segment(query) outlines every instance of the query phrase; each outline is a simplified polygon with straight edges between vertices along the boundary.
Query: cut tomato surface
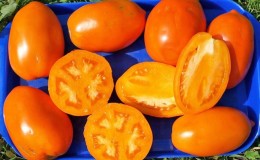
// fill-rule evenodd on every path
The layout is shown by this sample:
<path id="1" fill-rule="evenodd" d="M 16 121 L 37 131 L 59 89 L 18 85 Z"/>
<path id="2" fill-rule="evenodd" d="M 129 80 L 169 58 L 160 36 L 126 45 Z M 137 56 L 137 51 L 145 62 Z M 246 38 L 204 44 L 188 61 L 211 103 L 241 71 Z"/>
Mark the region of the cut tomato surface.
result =
<path id="1" fill-rule="evenodd" d="M 231 69 L 231 64 L 229 51 L 227 46 L 224 41 L 215 39 L 208 33 L 204 32 L 200 32 L 193 37 L 185 47 L 181 54 L 177 64 L 176 69 L 174 84 L 174 91 L 176 103 L 184 113 L 195 113 L 203 111 L 212 107 L 219 101 L 223 94 L 226 89 Z"/>
<path id="2" fill-rule="evenodd" d="M 133 107 L 124 104 L 116 103 L 109 103 L 109 104 L 100 109 L 95 111 L 92 115 L 89 116 L 84 130 L 84 135 L 86 143 L 88 150 L 93 157 L 98 160 L 104 159 L 108 159 L 127 160 L 125 159 L 141 160 L 145 158 L 149 151 L 151 147 L 153 139 L 152 131 L 148 122 L 145 118 L 142 113 Z"/>
<path id="3" fill-rule="evenodd" d="M 170 65 L 165 64 L 158 62 L 143 62 L 136 64 L 131 67 L 117 80 L 116 85 L 116 92 L 121 101 L 126 104 L 130 105 L 138 109 L 143 113 L 151 116 L 160 117 L 172 117 L 182 115 L 182 111 L 176 106 L 173 89 L 173 83 L 175 71 L 175 67 Z"/>
<path id="4" fill-rule="evenodd" d="M 114 85 L 112 75 L 112 71 L 110 65 L 105 58 L 95 53 L 90 52 L 82 50 L 74 50 L 69 53 L 60 59 L 55 63 L 51 69 L 49 77 L 48 86 L 49 93 L 51 98 L 56 105 L 63 111 L 69 114 L 77 116 L 89 115 L 99 106 L 106 105 L 112 93 Z"/>

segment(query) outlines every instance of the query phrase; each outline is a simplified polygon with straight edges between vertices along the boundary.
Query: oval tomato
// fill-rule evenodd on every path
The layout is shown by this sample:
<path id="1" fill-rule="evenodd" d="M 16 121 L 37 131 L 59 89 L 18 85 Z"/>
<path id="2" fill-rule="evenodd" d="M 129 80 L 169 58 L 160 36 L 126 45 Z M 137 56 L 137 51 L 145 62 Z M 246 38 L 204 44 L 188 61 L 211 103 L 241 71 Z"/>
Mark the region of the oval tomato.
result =
<path id="1" fill-rule="evenodd" d="M 254 30 L 252 25 L 250 21 L 246 17 L 234 10 L 231 11 L 218 16 L 210 23 L 208 30 L 209 33 L 213 35 L 214 38 L 224 40 L 229 48 L 231 59 L 231 72 L 228 85 L 228 88 L 232 88 L 239 84 L 243 80 L 247 73 L 250 67 L 253 55 L 254 49 Z"/>
<path id="2" fill-rule="evenodd" d="M 176 101 L 177 106 L 185 113 L 195 113 L 203 111 L 212 107 L 217 103 L 223 94 L 226 88 L 229 78 L 231 67 L 230 57 L 228 48 L 224 41 L 214 39 L 210 34 L 205 32 L 195 34 L 183 50 L 179 58 L 176 68 L 174 83 L 174 93 Z"/>
<path id="3" fill-rule="evenodd" d="M 176 65 L 179 56 L 182 50 L 192 36 L 198 32 L 205 31 L 206 29 L 206 19 L 202 8 L 198 0 L 162 0 L 154 7 L 148 16 L 146 24 L 144 36 L 145 44 L 148 53 L 151 58 L 156 61 L 162 62 L 167 64 Z"/>
<path id="4" fill-rule="evenodd" d="M 52 66 L 49 77 L 48 84 L 48 88 L 50 96 L 54 103 L 63 111 L 67 113 L 76 116 L 90 115 L 95 109 L 106 104 L 108 101 L 112 93 L 114 85 L 113 81 L 112 72 L 110 65 L 106 59 L 98 54 L 79 49 L 70 52 L 61 58 Z"/>
<path id="5" fill-rule="evenodd" d="M 42 3 L 34 1 L 35 2 L 31 2 L 18 11 L 13 20 L 10 31 L 9 42 L 8 47 L 10 64 L 15 73 L 25 80 L 30 80 L 42 77 L 47 77 L 49 73 L 51 67 L 56 60 L 63 56 L 64 52 L 64 38 L 63 33 L 60 22 L 52 10 Z"/>
<path id="6" fill-rule="evenodd" d="M 175 147 L 179 150 L 196 156 L 212 156 L 226 153 L 236 149 L 242 145 L 246 140 L 249 136 L 251 131 L 251 125 L 250 121 L 246 115 L 242 112 L 236 109 L 229 107 L 222 107 L 215 107 L 203 112 L 196 114 L 189 115 L 185 115 L 179 118 L 173 123 L 172 130 L 172 142 Z"/>
<path id="7" fill-rule="evenodd" d="M 143 113 L 151 116 L 160 117 L 170 117 L 182 115 L 182 111 L 176 106 L 173 90 L 173 83 L 175 71 L 175 67 L 165 64 L 157 62 L 142 62 L 132 66 L 117 80 L 116 85 L 116 92 L 120 100 L 124 103 L 134 107 L 141 111 Z"/>
<path id="8" fill-rule="evenodd" d="M 87 147 L 90 153 L 94 158 L 99 160 L 103 159 L 132 160 L 141 160 L 145 158 L 149 151 L 151 147 L 153 139 L 152 131 L 148 122 L 142 114 L 141 112 L 134 108 L 123 104 L 117 103 L 109 103 L 93 113 L 93 114 L 89 116 L 84 129 L 84 135 Z"/>
<path id="9" fill-rule="evenodd" d="M 90 51 L 98 51 L 111 52 L 119 50 L 125 48 L 131 44 L 140 36 L 144 29 L 145 23 L 145 11 L 135 3 L 129 0 L 105 0 L 100 2 L 86 5 L 78 9 L 72 13 L 67 22 L 71 40 L 78 48 L 84 49 Z"/>
<path id="10" fill-rule="evenodd" d="M 39 159 L 37 160 L 54 158 L 63 154 L 68 150 L 71 144 L 73 135 L 73 131 L 72 124 L 68 116 L 63 112 L 58 109 L 53 103 L 48 95 L 42 91 L 38 89 L 26 86 L 18 86 L 11 91 L 6 98 L 3 109 L 4 121 L 8 132 L 12 141 L 18 150 L 24 158 L 29 159 Z"/>

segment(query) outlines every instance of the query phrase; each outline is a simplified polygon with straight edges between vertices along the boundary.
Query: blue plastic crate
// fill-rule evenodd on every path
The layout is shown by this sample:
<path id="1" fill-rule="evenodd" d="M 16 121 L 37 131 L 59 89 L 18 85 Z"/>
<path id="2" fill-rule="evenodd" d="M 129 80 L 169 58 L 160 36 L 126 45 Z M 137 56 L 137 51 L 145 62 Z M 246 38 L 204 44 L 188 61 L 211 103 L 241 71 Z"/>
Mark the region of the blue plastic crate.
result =
<path id="1" fill-rule="evenodd" d="M 247 140 L 241 147 L 225 155 L 229 155 L 236 154 L 246 150 L 251 146 L 259 134 L 260 93 L 259 80 L 260 68 L 259 64 L 260 48 L 260 24 L 253 16 L 231 0 L 200 0 L 201 3 L 207 18 L 208 25 L 216 16 L 234 9 L 244 15 L 250 20 L 254 27 L 255 33 L 255 45 L 253 61 L 249 71 L 245 79 L 236 87 L 225 92 L 218 104 L 237 108 L 247 114 L 255 123 L 249 138 Z M 8 24 L 4 30 L 0 34 L 0 116 L 0 133 L 7 143 L 13 147 L 15 151 L 19 154 L 9 137 L 3 119 L 3 105 L 5 98 L 12 88 L 18 85 L 27 85 L 42 89 L 47 92 L 47 78 L 43 78 L 31 81 L 26 81 L 20 78 L 14 73 L 10 67 L 8 57 L 8 38 L 11 24 Z M 172 145 L 171 138 L 171 128 L 175 118 L 169 118 L 165 119 L 146 116 L 152 128 L 154 136 L 153 144 L 147 158 L 160 158 L 185 157 L 191 156 L 178 150 Z M 122 50 L 120 50 L 118 54 L 99 53 L 102 55 L 110 62 L 113 72 L 114 81 L 116 82 L 117 78 L 132 65 L 144 61 L 151 61 L 151 58 L 148 56 L 144 46 L 144 40 L 142 35 L 137 41 L 130 46 Z M 74 138 L 71 146 L 68 152 L 59 159 L 91 159 L 93 158 L 87 150 L 83 135 L 83 131 L 86 120 L 87 117 L 76 117 L 70 116 L 74 127 Z M 68 37 L 67 20 L 71 13 L 78 8 L 86 4 L 87 3 L 64 3 L 62 4 L 55 4 L 49 5 L 58 17 L 62 25 L 65 35 L 66 49 L 66 53 L 75 48 Z M 158 3 L 158 0 L 135 0 L 139 5 L 149 13 L 153 6 Z M 119 101 L 114 92 L 110 101 L 112 102 Z"/>

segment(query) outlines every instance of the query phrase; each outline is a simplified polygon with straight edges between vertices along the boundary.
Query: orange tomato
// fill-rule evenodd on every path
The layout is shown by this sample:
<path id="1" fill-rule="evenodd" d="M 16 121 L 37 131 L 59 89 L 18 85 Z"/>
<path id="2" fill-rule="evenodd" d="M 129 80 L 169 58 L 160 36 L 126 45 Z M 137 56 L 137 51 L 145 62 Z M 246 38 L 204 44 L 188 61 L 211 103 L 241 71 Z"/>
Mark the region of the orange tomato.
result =
<path id="1" fill-rule="evenodd" d="M 228 48 L 224 41 L 214 39 L 210 34 L 205 32 L 201 32 L 193 36 L 189 42 L 185 47 L 182 52 L 179 58 L 176 68 L 174 84 L 174 93 L 177 106 L 186 114 L 195 113 L 203 111 L 212 107 L 217 103 L 223 94 L 226 89 L 229 78 L 231 67 L 230 56 Z"/>
<path id="2" fill-rule="evenodd" d="M 120 100 L 124 103 L 134 107 L 141 111 L 143 113 L 151 116 L 160 117 L 172 117 L 182 115 L 182 111 L 176 106 L 173 90 L 173 83 L 175 71 L 175 67 L 165 64 L 157 62 L 142 62 L 132 66 L 117 80 L 116 85 L 116 92 Z"/>
<path id="3" fill-rule="evenodd" d="M 140 36 L 144 29 L 145 23 L 145 17 L 146 13 L 142 8 L 135 3 L 129 0 L 105 0 L 100 2 L 86 5 L 78 9 L 72 13 L 67 22 L 71 40 L 75 46 L 76 45 L 79 48 L 94 52 L 96 51 L 113 52 L 125 48 L 131 44 Z"/>
<path id="4" fill-rule="evenodd" d="M 42 91 L 38 89 L 26 86 L 18 86 L 13 89 L 8 95 L 4 103 L 3 111 L 4 121 L 8 132 L 12 141 L 18 150 L 22 155 L 25 159 L 31 160 L 35 159 L 40 160 L 54 158 L 63 154 L 68 150 L 71 144 L 73 135 L 73 131 L 72 124 L 68 116 L 57 108 L 53 103 L 48 95 Z"/>
<path id="5" fill-rule="evenodd" d="M 134 108 L 133 107 L 118 103 L 110 103 L 97 110 L 93 114 L 89 116 L 84 129 L 84 135 L 87 147 L 90 153 L 94 158 L 99 160 L 103 159 L 132 160 L 143 160 L 146 156 L 150 149 L 152 144 L 153 138 L 152 132 L 149 124 L 141 112 Z"/>
<path id="6" fill-rule="evenodd" d="M 154 7 L 148 16 L 146 24 L 144 36 L 145 44 L 148 53 L 151 58 L 156 61 L 162 62 L 167 64 L 176 65 L 179 56 L 182 50 L 192 36 L 198 32 L 205 31 L 206 29 L 206 19 L 202 8 L 198 0 L 162 0 Z"/>
<path id="7" fill-rule="evenodd" d="M 15 73 L 24 79 L 29 80 L 48 76 L 51 67 L 56 60 L 63 56 L 64 52 L 64 38 L 63 33 L 60 22 L 52 10 L 42 3 L 34 1 L 35 2 L 31 2 L 18 11 L 13 20 L 11 25 L 8 48 L 10 64 Z"/>
<path id="8" fill-rule="evenodd" d="M 50 96 L 54 103 L 63 111 L 67 113 L 76 116 L 90 115 L 95 109 L 106 104 L 108 101 L 112 93 L 114 85 L 113 81 L 112 72 L 110 65 L 105 58 L 95 53 L 90 52 L 83 50 L 74 50 L 64 56 L 57 61 L 56 62 L 51 69 L 48 82 L 48 88 Z"/>
<path id="9" fill-rule="evenodd" d="M 231 59 L 231 72 L 228 85 L 229 89 L 234 87 L 242 81 L 246 75 L 250 67 L 253 55 L 254 49 L 254 30 L 252 25 L 250 21 L 246 17 L 234 10 L 231 11 L 218 16 L 210 23 L 208 30 L 209 33 L 213 35 L 214 38 L 224 40 L 229 48 Z"/>
<path id="10" fill-rule="evenodd" d="M 172 142 L 175 147 L 179 150 L 196 156 L 211 156 L 223 154 L 234 150 L 241 146 L 246 140 L 249 136 L 251 131 L 251 125 L 250 121 L 246 115 L 242 112 L 234 108 L 229 107 L 219 106 L 220 107 L 215 107 L 203 112 L 196 114 L 189 115 L 185 115 L 179 118 L 173 123 L 172 130 Z"/>

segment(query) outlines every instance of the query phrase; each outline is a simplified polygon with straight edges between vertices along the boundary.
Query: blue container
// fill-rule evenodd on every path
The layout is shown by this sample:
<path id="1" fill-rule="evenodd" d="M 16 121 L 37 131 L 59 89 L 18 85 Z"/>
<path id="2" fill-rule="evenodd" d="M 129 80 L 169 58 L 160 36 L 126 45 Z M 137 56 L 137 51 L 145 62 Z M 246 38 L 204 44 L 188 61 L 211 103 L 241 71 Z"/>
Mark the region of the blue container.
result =
<path id="1" fill-rule="evenodd" d="M 253 61 L 249 71 L 245 79 L 236 87 L 225 92 L 218 104 L 228 106 L 234 107 L 246 113 L 256 124 L 253 128 L 249 138 L 247 140 L 241 147 L 225 155 L 229 155 L 236 154 L 246 150 L 251 146 L 259 134 L 260 93 L 259 88 L 260 68 L 259 64 L 260 48 L 260 24 L 252 15 L 245 11 L 238 5 L 234 2 L 230 0 L 200 0 L 201 3 L 205 12 L 208 25 L 216 16 L 234 9 L 244 15 L 250 20 L 254 27 L 255 33 L 255 45 Z M 18 85 L 27 85 L 42 89 L 47 92 L 47 78 L 43 78 L 31 81 L 26 81 L 20 78 L 14 73 L 10 67 L 8 57 L 8 38 L 11 24 L 8 24 L 4 30 L 0 34 L 0 116 L 0 133 L 2 136 L 13 149 L 19 154 L 9 137 L 3 119 L 3 105 L 5 98 L 12 88 Z M 163 119 L 155 118 L 147 116 L 149 122 L 153 131 L 154 137 L 153 144 L 147 158 L 158 158 L 185 157 L 191 156 L 175 149 L 171 142 L 171 128 L 175 118 Z M 113 72 L 114 81 L 116 81 L 118 77 L 132 65 L 144 61 L 151 61 L 150 57 L 148 56 L 144 46 L 143 35 L 133 44 L 115 54 L 99 53 L 102 55 L 110 62 Z M 87 150 L 83 135 L 83 130 L 87 117 L 75 117 L 71 116 L 74 128 L 74 137 L 73 142 L 68 152 L 59 159 L 91 159 L 93 158 Z M 75 48 L 70 41 L 66 24 L 68 18 L 73 11 L 87 3 L 65 3 L 63 4 L 53 4 L 48 6 L 56 13 L 63 27 L 66 41 L 66 53 Z M 153 6 L 158 3 L 158 0 L 135 0 L 139 5 L 149 13 Z M 119 101 L 114 93 L 110 101 L 112 102 Z"/>

